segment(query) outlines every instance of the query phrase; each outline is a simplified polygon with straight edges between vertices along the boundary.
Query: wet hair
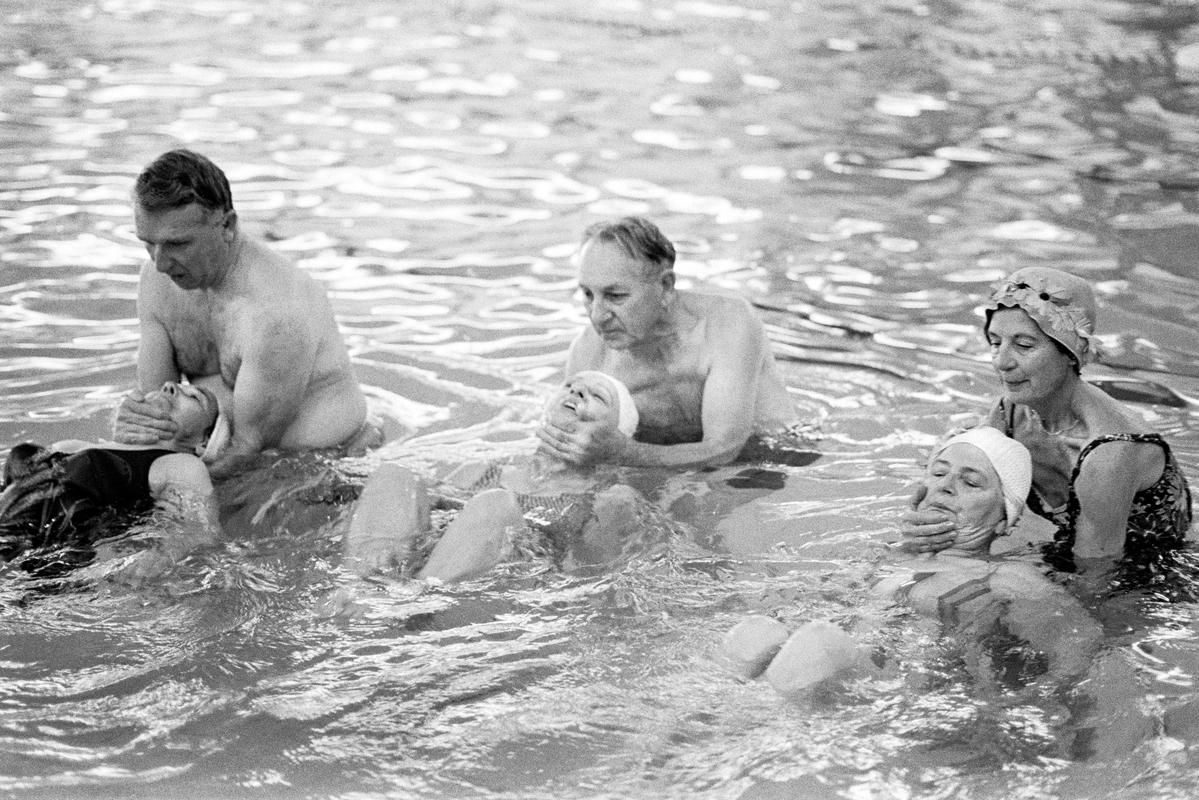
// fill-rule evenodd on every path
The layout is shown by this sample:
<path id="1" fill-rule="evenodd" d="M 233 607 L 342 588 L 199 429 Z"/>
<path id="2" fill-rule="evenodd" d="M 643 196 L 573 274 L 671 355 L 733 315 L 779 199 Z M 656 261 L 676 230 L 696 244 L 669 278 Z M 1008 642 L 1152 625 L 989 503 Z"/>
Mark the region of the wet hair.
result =
<path id="1" fill-rule="evenodd" d="M 196 203 L 207 211 L 231 211 L 233 207 L 231 189 L 227 178 L 221 169 L 204 156 L 186 149 L 176 149 L 164 153 L 147 166 L 137 177 L 134 191 L 137 202 L 144 209 L 151 212 L 166 211 Z"/>
<path id="2" fill-rule="evenodd" d="M 613 222 L 602 222 L 591 225 L 583 233 L 582 244 L 592 241 L 615 243 L 629 256 L 646 264 L 646 278 L 652 280 L 673 269 L 676 257 L 675 247 L 661 232 L 655 224 L 641 217 L 629 216 Z"/>

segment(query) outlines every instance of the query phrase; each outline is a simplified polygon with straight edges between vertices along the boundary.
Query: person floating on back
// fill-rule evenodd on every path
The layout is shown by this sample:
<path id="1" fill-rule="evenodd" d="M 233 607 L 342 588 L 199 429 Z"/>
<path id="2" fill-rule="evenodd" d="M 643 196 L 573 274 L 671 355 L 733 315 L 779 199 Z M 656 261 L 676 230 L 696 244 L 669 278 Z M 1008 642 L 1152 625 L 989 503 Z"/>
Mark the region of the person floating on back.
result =
<path id="1" fill-rule="evenodd" d="M 599 490 L 594 470 L 567 463 L 541 450 L 505 463 L 467 461 L 457 466 L 443 481 L 444 486 L 470 494 L 424 562 L 413 571 L 418 578 L 460 580 L 484 574 L 504 558 L 514 535 L 527 528 L 526 514 L 537 517 L 540 530 L 557 538 L 569 564 L 600 564 L 619 556 L 641 531 L 641 511 L 646 502 L 634 489 L 619 483 Z M 357 504 L 346 538 L 346 559 L 351 570 L 363 574 L 409 559 L 417 544 L 430 531 L 428 482 L 401 465 L 386 462 L 370 477 Z M 624 384 L 601 372 L 583 371 L 569 379 L 547 402 L 543 424 L 592 424 L 630 434 L 637 427 L 638 411 Z"/>
<path id="2" fill-rule="evenodd" d="M 135 516 L 157 507 L 184 525 L 175 538 L 163 543 L 165 550 L 176 558 L 198 544 L 212 542 L 219 531 L 219 520 L 211 481 L 203 458 L 214 459 L 230 437 L 228 418 L 221 415 L 219 399 L 212 391 L 191 385 L 169 382 L 145 396 L 145 402 L 173 424 L 173 432 L 146 446 L 108 442 L 63 441 L 46 448 L 28 442 L 12 447 L 5 464 L 3 490 L 0 494 L 0 561 L 22 558 L 37 571 L 78 565 L 91 559 L 94 544 L 102 537 L 120 534 Z"/>
<path id="3" fill-rule="evenodd" d="M 1024 445 L 985 425 L 951 437 L 935 451 L 923 474 L 918 509 L 953 522 L 957 532 L 954 544 L 933 557 L 916 555 L 891 566 L 871 589 L 875 597 L 904 604 L 920 614 L 939 620 L 947 633 L 977 643 L 1014 637 L 1045 657 L 1047 677 L 1059 681 L 1084 673 L 1102 639 L 1102 628 L 1069 593 L 1027 562 L 988 560 L 991 542 L 1014 525 L 1024 509 L 1032 473 L 1031 457 Z M 763 674 L 770 684 L 785 695 L 806 689 L 862 663 L 865 655 L 846 631 L 831 622 L 817 620 L 805 624 L 792 633 L 780 621 L 756 615 L 741 622 L 726 635 L 721 652 L 745 678 Z"/>

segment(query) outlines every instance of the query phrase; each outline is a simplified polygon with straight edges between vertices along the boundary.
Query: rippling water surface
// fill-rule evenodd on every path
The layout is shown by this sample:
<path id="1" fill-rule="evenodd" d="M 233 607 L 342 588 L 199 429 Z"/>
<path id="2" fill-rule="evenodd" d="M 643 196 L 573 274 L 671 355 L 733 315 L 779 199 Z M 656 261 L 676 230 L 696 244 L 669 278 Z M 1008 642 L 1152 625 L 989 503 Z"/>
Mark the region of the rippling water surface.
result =
<path id="1" fill-rule="evenodd" d="M 293 457 L 224 488 L 225 540 L 147 587 L 93 573 L 68 591 L 49 592 L 9 570 L 0 589 L 0 787 L 8 796 L 283 797 L 1063 797 L 1191 798 L 1199 791 L 1199 722 L 1162 729 L 1162 716 L 1199 698 L 1195 603 L 1159 594 L 1128 596 L 1098 606 L 1115 675 L 1089 725 L 1111 733 L 1105 758 L 1080 759 L 1065 751 L 1079 724 L 1056 692 L 978 684 L 934 635 L 900 614 L 870 634 L 891 668 L 795 702 L 733 679 L 712 657 L 720 635 L 751 610 L 867 628 L 859 594 L 871 542 L 886 541 L 918 456 L 952 420 L 981 411 L 994 389 L 975 314 L 992 281 L 1021 264 L 1059 265 L 1093 280 L 1106 359 L 1089 374 L 1136 391 L 1136 404 L 1167 435 L 1191 477 L 1199 474 L 1199 333 L 1196 83 L 1174 56 L 1199 36 L 1199 8 L 1189 2 L 895 2 L 456 0 L 444 3 L 121 0 L 0 3 L 0 442 L 105 436 L 114 403 L 134 383 L 136 275 L 143 253 L 133 233 L 128 192 L 137 170 L 163 150 L 180 145 L 203 151 L 228 171 L 243 223 L 326 284 L 362 379 L 393 440 L 377 455 L 338 464 Z M 635 548 L 607 570 L 565 570 L 528 558 L 464 587 L 429 587 L 395 576 L 359 582 L 340 570 L 340 544 L 354 494 L 378 460 L 396 458 L 423 469 L 520 449 L 583 317 L 574 297 L 570 253 L 587 223 L 628 212 L 652 216 L 679 245 L 681 284 L 708 283 L 750 298 L 761 309 L 820 458 L 804 467 L 764 462 L 678 476 L 627 476 L 662 513 Z M 1147 730 L 1120 710 L 1136 705 Z"/>

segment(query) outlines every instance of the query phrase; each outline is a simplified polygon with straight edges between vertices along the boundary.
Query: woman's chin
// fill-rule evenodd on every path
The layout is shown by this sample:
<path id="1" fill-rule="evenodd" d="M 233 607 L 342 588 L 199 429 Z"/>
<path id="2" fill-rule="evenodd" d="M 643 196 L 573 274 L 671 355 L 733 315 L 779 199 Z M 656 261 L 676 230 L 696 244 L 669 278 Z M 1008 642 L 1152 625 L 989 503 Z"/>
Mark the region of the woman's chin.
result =
<path id="1" fill-rule="evenodd" d="M 557 405 L 550 408 L 545 417 L 546 421 L 558 427 L 568 427 L 578 422 L 579 418 L 572 410 L 563 406 Z"/>

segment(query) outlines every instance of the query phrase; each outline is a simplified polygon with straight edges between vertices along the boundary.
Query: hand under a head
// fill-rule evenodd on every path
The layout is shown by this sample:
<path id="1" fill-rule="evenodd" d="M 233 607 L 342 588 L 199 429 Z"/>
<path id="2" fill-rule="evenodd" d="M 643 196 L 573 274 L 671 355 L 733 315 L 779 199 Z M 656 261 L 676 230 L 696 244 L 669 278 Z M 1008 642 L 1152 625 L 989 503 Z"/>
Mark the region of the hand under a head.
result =
<path id="1" fill-rule="evenodd" d="M 112 430 L 113 440 L 124 444 L 150 446 L 172 440 L 176 433 L 177 427 L 166 409 L 160 404 L 153 404 L 147 401 L 147 396 L 139 390 L 135 389 L 123 397 L 115 413 Z"/>
<path id="2" fill-rule="evenodd" d="M 930 458 L 913 504 L 914 508 L 904 516 L 901 531 L 905 535 L 904 549 L 914 552 L 936 551 L 947 548 L 970 555 L 986 555 L 993 539 L 1005 532 L 1021 513 L 1031 480 L 1031 462 L 1027 448 L 993 428 L 982 426 L 952 437 Z"/>
<path id="3" fill-rule="evenodd" d="M 626 388 L 616 379 L 599 372 L 585 371 L 571 377 L 551 399 L 546 408 L 545 423 L 537 434 L 542 443 L 541 449 L 555 457 L 575 465 L 619 462 L 621 454 L 630 441 L 637 424 L 636 408 Z"/>
<path id="4" fill-rule="evenodd" d="M 957 520 L 940 511 L 922 506 L 928 491 L 927 485 L 921 481 L 916 487 L 910 502 L 910 508 L 901 515 L 899 527 L 901 538 L 899 545 L 902 550 L 912 553 L 934 553 L 945 549 L 953 545 L 958 535 Z"/>
<path id="5" fill-rule="evenodd" d="M 145 403 L 172 423 L 174 427 L 173 433 L 160 437 L 159 441 L 185 448 L 193 448 L 205 439 L 215 424 L 219 411 L 217 399 L 209 390 L 190 384 L 184 384 L 168 381 L 160 388 L 145 395 Z"/>

